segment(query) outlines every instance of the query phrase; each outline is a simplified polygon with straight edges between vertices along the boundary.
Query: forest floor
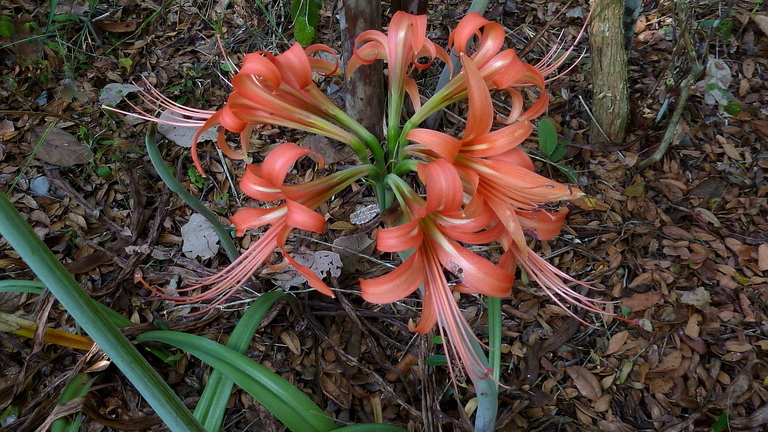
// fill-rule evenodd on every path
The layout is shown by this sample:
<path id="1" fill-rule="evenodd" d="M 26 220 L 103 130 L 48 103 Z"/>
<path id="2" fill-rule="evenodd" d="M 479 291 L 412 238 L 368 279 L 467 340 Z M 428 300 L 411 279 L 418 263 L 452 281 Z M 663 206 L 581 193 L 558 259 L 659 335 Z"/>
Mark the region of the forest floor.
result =
<path id="1" fill-rule="evenodd" d="M 577 311 L 591 326 L 582 325 L 519 277 L 510 297 L 503 299 L 502 388 L 497 428 L 504 431 L 762 431 L 768 423 L 768 81 L 768 7 L 760 0 L 645 1 L 628 62 L 632 118 L 625 143 L 606 143 L 589 135 L 590 65 L 587 36 L 577 47 L 587 53 L 572 70 L 550 83 L 548 116 L 569 143 L 564 162 L 577 172 L 576 184 L 590 199 L 572 204 L 561 236 L 533 246 L 555 266 L 597 288 L 590 294 L 610 302 L 608 309 L 637 323 Z M 152 286 L 165 287 L 212 273 L 228 264 L 223 251 L 207 259 L 182 250 L 189 235 L 181 231 L 194 212 L 160 182 L 143 146 L 147 124 L 101 109 L 116 84 L 141 84 L 141 75 L 172 100 L 201 109 L 219 109 L 227 99 L 229 74 L 218 44 L 237 65 L 243 54 L 261 50 L 277 53 L 291 46 L 290 18 L 284 2 L 266 1 L 266 16 L 254 1 L 153 1 L 51 2 L 0 0 L 0 29 L 14 33 L 0 39 L 0 187 L 91 296 L 134 321 L 129 336 L 161 326 L 222 340 L 231 332 L 248 300 L 290 278 L 270 271 L 210 315 L 194 316 L 156 297 L 133 278 L 137 268 Z M 291 288 L 303 306 L 299 312 L 280 303 L 270 312 L 246 353 L 302 389 L 339 424 L 381 421 L 415 431 L 470 431 L 472 387 L 463 379 L 453 382 L 446 367 L 425 361 L 443 349 L 428 336 L 416 336 L 408 331 L 408 319 L 417 319 L 420 304 L 416 296 L 389 306 L 366 304 L 359 295 L 358 278 L 382 274 L 378 260 L 397 260 L 374 249 L 370 230 L 380 219 L 357 225 L 349 219 L 372 203 L 370 194 L 346 192 L 327 206 L 329 231 L 321 235 L 292 236 L 292 250 L 310 253 L 338 240 L 361 253 L 331 285 L 339 289 L 335 300 L 299 286 Z M 81 370 L 92 370 L 98 380 L 83 401 L 85 431 L 162 429 L 151 409 L 114 366 L 105 367 L 101 355 L 0 333 L 0 414 L 18 410 L 14 417 L 5 416 L 5 430 L 34 431 L 51 415 L 68 380 Z M 493 2 L 485 17 L 508 28 L 508 46 L 520 52 L 535 40 L 524 60 L 534 65 L 558 38 L 573 44 L 588 8 L 578 0 L 555 19 L 565 1 Z M 188 149 L 164 139 L 160 141 L 164 157 L 184 186 L 224 219 L 246 203 L 226 175 L 242 176 L 243 163 L 221 158 L 209 141 L 199 150 L 210 177 L 195 175 Z M 75 322 L 51 296 L 0 292 L 0 310 L 64 330 L 76 331 Z M 174 368 L 153 358 L 153 364 L 188 405 L 195 405 L 210 369 L 194 357 L 182 356 Z M 279 431 L 283 427 L 248 394 L 236 388 L 228 405 L 224 430 Z M 660 162 L 643 169 L 637 167 L 656 150 L 666 132 L 693 62 L 706 66 L 684 107 L 669 149 Z M 428 35 L 442 45 L 469 3 L 451 0 L 429 4 Z M 28 280 L 35 277 L 4 240 L 0 238 L 0 279 Z M 336 2 L 324 2 L 317 41 L 340 50 Z M 302 133 L 266 126 L 256 135 L 258 154 L 284 141 L 310 142 Z M 464 294 L 460 306 L 480 337 L 488 332 L 483 300 Z M 566 177 L 545 160 L 534 137 L 523 144 L 541 173 L 567 183 Z M 320 88 L 342 101 L 342 77 L 321 78 Z M 327 142 L 312 144 L 340 165 L 351 157 Z M 419 85 L 432 89 L 439 69 L 420 74 Z M 236 240 L 244 249 L 260 236 L 251 232 Z M 305 166 L 299 164 L 292 175 L 303 179 Z M 462 117 L 466 105 L 451 108 Z M 384 6 L 383 25 L 392 13 Z"/>

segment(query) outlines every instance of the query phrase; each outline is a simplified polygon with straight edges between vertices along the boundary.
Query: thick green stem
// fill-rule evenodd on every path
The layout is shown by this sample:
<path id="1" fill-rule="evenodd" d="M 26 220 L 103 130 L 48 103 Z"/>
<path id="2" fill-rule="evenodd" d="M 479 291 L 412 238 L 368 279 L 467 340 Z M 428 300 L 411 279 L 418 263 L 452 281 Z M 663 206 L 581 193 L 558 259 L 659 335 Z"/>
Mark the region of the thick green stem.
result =
<path id="1" fill-rule="evenodd" d="M 77 322 L 111 359 L 146 400 L 172 432 L 205 432 L 205 430 L 170 388 L 131 343 L 99 308 L 93 306 L 92 300 L 37 235 L 4 194 L 0 192 L 0 233 Z"/>

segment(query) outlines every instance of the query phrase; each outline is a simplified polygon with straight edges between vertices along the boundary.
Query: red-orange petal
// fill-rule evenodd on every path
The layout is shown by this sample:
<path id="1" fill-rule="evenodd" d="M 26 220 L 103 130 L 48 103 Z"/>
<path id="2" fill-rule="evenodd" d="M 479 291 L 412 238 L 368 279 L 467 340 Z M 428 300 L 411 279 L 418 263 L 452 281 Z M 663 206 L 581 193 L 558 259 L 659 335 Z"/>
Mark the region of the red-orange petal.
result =
<path id="1" fill-rule="evenodd" d="M 397 226 L 378 230 L 376 234 L 377 238 L 377 249 L 384 252 L 398 252 L 403 251 L 417 247 L 421 244 L 423 237 L 423 233 L 417 218 Z"/>
<path id="2" fill-rule="evenodd" d="M 280 185 L 276 185 L 264 179 L 261 166 L 254 164 L 248 164 L 244 174 L 239 184 L 240 189 L 247 195 L 252 198 L 263 201 L 276 201 L 283 200 L 285 197 L 281 189 Z"/>
<path id="3" fill-rule="evenodd" d="M 286 202 L 287 207 L 286 222 L 289 226 L 301 229 L 319 233 L 323 232 L 325 221 L 324 217 L 318 213 L 299 203 L 288 199 Z"/>
<path id="4" fill-rule="evenodd" d="M 516 211 L 521 225 L 524 229 L 532 231 L 532 233 L 537 239 L 545 241 L 550 240 L 558 235 L 561 231 L 563 222 L 568 212 L 568 208 L 564 207 L 558 212 L 550 212 L 542 210 L 526 211 Z"/>
<path id="5" fill-rule="evenodd" d="M 232 216 L 228 219 L 235 225 L 237 236 L 242 236 L 247 229 L 256 228 L 269 224 L 273 224 L 278 220 L 284 217 L 287 209 L 283 206 L 267 209 L 257 208 L 243 208 L 239 210 Z"/>
<path id="6" fill-rule="evenodd" d="M 426 188 L 426 214 L 436 211 L 445 212 L 457 211 L 461 206 L 463 202 L 463 187 L 459 176 L 456 170 L 451 163 L 443 159 L 438 159 L 429 163 L 421 163 L 417 165 L 417 171 L 420 178 Z"/>
<path id="7" fill-rule="evenodd" d="M 482 136 L 488 134 L 493 124 L 494 117 L 494 113 L 490 94 L 485 81 L 480 74 L 474 63 L 466 56 L 462 55 L 461 61 L 466 78 L 467 84 L 468 111 L 465 132 L 462 141 L 466 142 Z"/>
<path id="8" fill-rule="evenodd" d="M 411 141 L 418 143 L 418 145 L 410 145 L 416 148 L 423 146 L 431 150 L 440 157 L 452 163 L 462 146 L 462 142 L 456 138 L 445 133 L 429 129 L 416 128 L 407 133 L 406 138 Z"/>
<path id="9" fill-rule="evenodd" d="M 286 175 L 298 158 L 304 155 L 311 154 L 316 154 L 313 150 L 306 148 L 297 146 L 292 143 L 283 143 L 272 150 L 267 156 L 262 164 L 262 177 L 269 182 L 276 186 L 280 187 L 283 185 Z M 318 157 L 322 161 L 318 154 Z"/>
<path id="10" fill-rule="evenodd" d="M 475 293 L 488 295 L 496 297 L 504 297 L 509 295 L 515 276 L 505 271 L 486 259 L 444 238 L 434 240 L 440 245 L 435 248 L 442 265 L 461 280 L 463 284 Z"/>
<path id="11" fill-rule="evenodd" d="M 360 279 L 361 294 L 364 300 L 373 303 L 382 304 L 398 301 L 408 296 L 416 290 L 424 282 L 424 272 L 421 253 L 418 249 L 407 259 L 391 272 L 373 279 Z"/>

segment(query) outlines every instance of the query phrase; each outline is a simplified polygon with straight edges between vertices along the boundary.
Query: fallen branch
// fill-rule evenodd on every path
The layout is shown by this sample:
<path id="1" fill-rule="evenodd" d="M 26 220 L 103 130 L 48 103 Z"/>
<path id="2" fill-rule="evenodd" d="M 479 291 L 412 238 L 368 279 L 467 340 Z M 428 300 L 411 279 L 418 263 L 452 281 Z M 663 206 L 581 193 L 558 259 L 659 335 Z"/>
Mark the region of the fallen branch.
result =
<path id="1" fill-rule="evenodd" d="M 689 75 L 685 79 L 680 86 L 681 90 L 679 100 L 661 143 L 655 153 L 637 165 L 639 169 L 643 169 L 660 161 L 666 152 L 674 136 L 688 98 L 691 93 L 691 87 L 695 81 L 704 70 L 704 66 L 696 62 L 693 66 Z"/>

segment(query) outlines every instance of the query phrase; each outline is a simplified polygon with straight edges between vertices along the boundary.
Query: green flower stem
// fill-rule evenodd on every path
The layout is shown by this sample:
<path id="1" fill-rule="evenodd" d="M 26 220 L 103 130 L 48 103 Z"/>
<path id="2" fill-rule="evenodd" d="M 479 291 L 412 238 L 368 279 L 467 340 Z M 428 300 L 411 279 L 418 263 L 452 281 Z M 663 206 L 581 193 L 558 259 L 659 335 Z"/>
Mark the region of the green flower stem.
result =
<path id="1" fill-rule="evenodd" d="M 493 379 L 499 381 L 500 377 L 501 359 L 501 331 L 502 327 L 501 312 L 501 299 L 497 297 L 487 296 L 486 299 L 488 310 L 489 344 L 489 361 L 490 365 L 493 370 Z"/>
<path id="2" fill-rule="evenodd" d="M 397 149 L 401 139 L 404 135 L 404 132 L 401 132 L 400 125 L 399 123 L 402 110 L 402 100 L 401 98 L 399 106 L 395 107 L 394 108 L 390 102 L 388 117 L 387 139 L 389 156 L 394 157 L 398 154 Z"/>
<path id="3" fill-rule="evenodd" d="M 492 376 L 485 379 L 474 381 L 478 400 L 477 414 L 475 421 L 475 432 L 483 431 L 493 432 L 498 410 L 498 394 L 500 374 L 501 358 L 501 305 L 500 298 L 487 296 L 489 339 L 489 363 L 492 370 Z M 485 353 L 477 352 L 480 354 L 485 358 Z M 482 351 L 478 346 L 474 349 Z"/>
<path id="4" fill-rule="evenodd" d="M 160 376 L 141 355 L 138 351 L 110 320 L 100 308 L 94 307 L 92 300 L 37 235 L 4 194 L 0 193 L 0 233 L 78 323 L 112 360 L 161 418 L 172 432 L 205 432 L 205 430 Z"/>
<path id="5" fill-rule="evenodd" d="M 173 175 L 165 164 L 159 151 L 155 138 L 155 123 L 150 123 L 145 139 L 145 143 L 149 157 L 155 169 L 169 189 L 178 195 L 191 207 L 196 211 L 204 216 L 213 228 L 219 239 L 230 261 L 236 260 L 239 255 L 237 248 L 232 240 L 230 233 L 221 223 L 217 215 L 207 208 L 203 203 L 184 188 Z"/>

